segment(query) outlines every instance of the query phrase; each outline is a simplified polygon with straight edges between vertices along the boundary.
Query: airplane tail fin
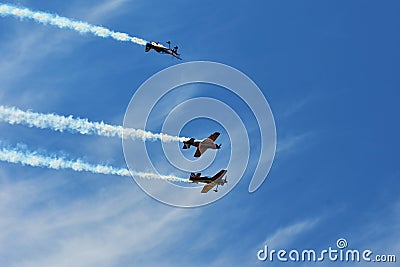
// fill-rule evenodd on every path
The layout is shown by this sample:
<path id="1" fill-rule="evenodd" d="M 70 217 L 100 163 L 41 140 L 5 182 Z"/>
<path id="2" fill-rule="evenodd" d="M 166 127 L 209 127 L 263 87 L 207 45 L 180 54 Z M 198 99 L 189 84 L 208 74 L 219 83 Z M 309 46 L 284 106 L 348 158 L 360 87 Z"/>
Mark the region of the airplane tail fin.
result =
<path id="1" fill-rule="evenodd" d="M 192 146 L 195 139 L 193 138 L 192 138 L 188 140 L 183 142 L 184 143 L 183 148 L 183 149 L 187 149 L 190 148 L 191 144 Z"/>
<path id="2" fill-rule="evenodd" d="M 198 178 L 200 177 L 201 173 L 196 173 L 198 174 L 192 173 L 191 174 L 189 180 L 192 181 L 192 182 L 197 184 L 199 182 Z"/>
<path id="3" fill-rule="evenodd" d="M 146 43 L 145 52 L 149 52 L 149 51 L 151 48 L 151 44 L 150 43 Z"/>
<path id="4" fill-rule="evenodd" d="M 220 145 L 216 144 L 216 148 L 219 149 L 221 148 L 222 144 L 218 144 Z"/>

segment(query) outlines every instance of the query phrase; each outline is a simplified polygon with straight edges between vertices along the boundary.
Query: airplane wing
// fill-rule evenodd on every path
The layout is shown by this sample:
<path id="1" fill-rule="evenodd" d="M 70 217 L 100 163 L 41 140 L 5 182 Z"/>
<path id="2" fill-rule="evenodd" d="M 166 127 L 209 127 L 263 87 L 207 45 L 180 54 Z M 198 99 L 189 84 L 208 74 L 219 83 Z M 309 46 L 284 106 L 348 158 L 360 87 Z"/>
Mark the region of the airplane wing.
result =
<path id="1" fill-rule="evenodd" d="M 219 184 L 221 184 L 221 181 L 223 177 L 227 172 L 227 170 L 222 170 L 212 177 L 212 179 L 216 179 L 210 183 L 205 185 L 202 190 L 201 193 L 206 193 L 212 189 L 214 187 Z M 223 183 L 222 184 L 223 186 Z"/>
<path id="2" fill-rule="evenodd" d="M 194 157 L 199 157 L 203 154 L 202 153 L 199 148 L 198 146 L 197 149 L 194 155 Z"/>
<path id="3" fill-rule="evenodd" d="M 205 185 L 202 190 L 201 193 L 206 193 L 211 190 L 211 189 L 217 185 L 218 184 L 214 181 L 210 183 Z"/>
<path id="4" fill-rule="evenodd" d="M 222 170 L 220 171 L 215 175 L 212 177 L 213 180 L 218 183 L 223 177 L 227 172 L 227 170 Z"/>
<path id="5" fill-rule="evenodd" d="M 171 55 L 180 60 L 182 60 L 182 58 L 180 58 L 179 54 L 175 52 L 174 53 L 173 51 Z"/>
<path id="6" fill-rule="evenodd" d="M 194 157 L 199 157 L 209 148 L 205 145 L 202 145 L 203 142 L 206 143 L 211 143 L 211 141 L 207 141 L 210 139 L 207 139 L 201 143 L 199 145 L 197 148 L 196 152 L 195 153 Z"/>
<path id="7" fill-rule="evenodd" d="M 212 140 L 213 141 L 215 141 L 218 137 L 220 134 L 219 132 L 214 132 L 216 133 L 211 134 L 208 138 Z"/>

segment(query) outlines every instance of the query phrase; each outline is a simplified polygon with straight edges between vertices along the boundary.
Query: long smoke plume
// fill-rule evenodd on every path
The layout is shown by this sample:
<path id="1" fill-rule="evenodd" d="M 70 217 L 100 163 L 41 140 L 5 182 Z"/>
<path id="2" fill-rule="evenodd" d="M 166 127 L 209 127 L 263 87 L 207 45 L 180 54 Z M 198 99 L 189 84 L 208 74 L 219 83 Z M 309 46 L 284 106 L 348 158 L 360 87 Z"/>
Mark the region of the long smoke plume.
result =
<path id="1" fill-rule="evenodd" d="M 130 173 L 129 169 L 111 167 L 113 166 L 87 163 L 79 159 L 75 160 L 70 160 L 60 157 L 42 155 L 37 152 L 28 151 L 20 148 L 8 148 L 4 147 L 0 149 L 0 161 L 17 164 L 19 164 L 36 167 L 41 167 L 58 170 L 63 169 L 70 169 L 79 172 L 89 172 L 97 174 L 114 175 L 129 177 L 131 175 L 147 179 L 157 179 L 181 182 L 190 182 L 189 180 L 169 175 L 159 175 L 154 173 L 134 172 Z"/>
<path id="2" fill-rule="evenodd" d="M 64 116 L 53 114 L 45 114 L 22 110 L 14 107 L 7 107 L 0 105 L 0 121 L 9 123 L 10 124 L 18 124 L 43 129 L 50 129 L 54 131 L 62 132 L 67 131 L 73 133 L 79 133 L 85 135 L 95 135 L 109 137 L 113 137 L 128 138 L 146 140 L 160 140 L 166 142 L 182 142 L 188 138 L 185 137 L 171 136 L 166 134 L 149 132 L 140 129 L 124 128 L 121 126 L 107 124 L 103 122 L 92 122 L 87 119 L 75 118 L 72 115 L 68 116 Z"/>
<path id="3" fill-rule="evenodd" d="M 16 17 L 22 19 L 31 19 L 39 23 L 45 24 L 49 24 L 61 28 L 68 28 L 76 31 L 80 33 L 91 33 L 99 37 L 108 38 L 106 37 L 112 38 L 119 41 L 132 42 L 141 45 L 146 45 L 147 41 L 136 37 L 132 37 L 125 33 L 119 32 L 115 32 L 104 27 L 89 24 L 85 22 L 70 19 L 53 14 L 39 11 L 32 11 L 26 8 L 21 8 L 14 6 L 0 3 L 0 16 L 11 16 Z"/>

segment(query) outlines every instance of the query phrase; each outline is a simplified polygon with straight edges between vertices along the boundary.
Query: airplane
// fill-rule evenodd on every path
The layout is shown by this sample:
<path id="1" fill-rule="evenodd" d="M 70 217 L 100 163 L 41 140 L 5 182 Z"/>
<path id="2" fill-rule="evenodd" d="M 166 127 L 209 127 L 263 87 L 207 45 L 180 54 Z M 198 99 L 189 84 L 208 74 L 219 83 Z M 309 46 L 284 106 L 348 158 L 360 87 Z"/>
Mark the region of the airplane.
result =
<path id="1" fill-rule="evenodd" d="M 169 41 L 165 42 L 168 44 L 168 48 L 161 44 L 157 42 L 151 41 L 153 42 L 146 43 L 145 50 L 145 52 L 149 52 L 152 49 L 159 53 L 165 54 L 169 54 L 178 59 L 182 60 L 182 58 L 180 58 L 180 54 L 177 52 L 178 48 L 178 46 L 175 46 L 172 50 L 170 46 L 171 44 L 171 42 Z"/>
<path id="2" fill-rule="evenodd" d="M 220 149 L 222 144 L 218 145 L 213 142 L 218 138 L 220 134 L 219 132 L 215 132 L 212 134 L 207 138 L 199 142 L 200 141 L 195 141 L 195 139 L 194 138 L 184 141 L 183 149 L 187 149 L 191 146 L 193 146 L 197 147 L 197 149 L 194 155 L 194 157 L 199 157 L 208 149 Z"/>
<path id="3" fill-rule="evenodd" d="M 206 193 L 214 187 L 216 186 L 216 189 L 214 189 L 214 192 L 218 192 L 218 185 L 224 186 L 223 185 L 227 182 L 226 178 L 222 180 L 223 176 L 227 173 L 227 170 L 222 170 L 212 177 L 209 177 L 205 176 L 201 177 L 201 173 L 191 173 L 189 180 L 193 183 L 202 183 L 206 184 L 203 188 L 201 192 L 202 193 Z"/>

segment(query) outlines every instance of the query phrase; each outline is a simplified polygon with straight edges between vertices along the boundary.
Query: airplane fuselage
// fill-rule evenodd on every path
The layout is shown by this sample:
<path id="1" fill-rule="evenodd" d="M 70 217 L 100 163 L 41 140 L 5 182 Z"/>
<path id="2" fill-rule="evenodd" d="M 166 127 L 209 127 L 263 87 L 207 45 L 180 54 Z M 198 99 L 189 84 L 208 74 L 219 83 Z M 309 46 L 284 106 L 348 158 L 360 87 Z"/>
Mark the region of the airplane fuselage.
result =
<path id="1" fill-rule="evenodd" d="M 206 150 L 211 149 L 220 149 L 221 145 L 218 145 L 213 142 L 219 137 L 220 133 L 218 132 L 214 132 L 213 134 L 201 141 L 195 141 L 194 137 L 189 139 L 190 140 L 183 141 L 184 144 L 182 148 L 185 149 L 189 149 L 191 145 L 192 146 L 198 147 L 194 155 L 194 157 L 200 157 Z"/>
<path id="2" fill-rule="evenodd" d="M 187 143 L 191 145 L 191 146 L 198 147 L 205 150 L 210 148 L 213 149 L 217 149 L 217 147 L 216 145 L 211 139 L 207 138 L 201 141 L 189 142 Z"/>
<path id="3" fill-rule="evenodd" d="M 197 178 L 190 178 L 190 180 L 194 183 L 202 183 L 207 184 L 212 182 L 213 180 L 212 178 L 208 177 L 201 177 Z"/>
<path id="4" fill-rule="evenodd" d="M 194 146 L 195 147 L 199 147 L 200 142 L 197 141 L 195 142 L 190 143 L 190 145 Z"/>
<path id="5" fill-rule="evenodd" d="M 201 183 L 208 184 L 221 178 L 225 175 L 227 171 L 226 170 L 222 170 L 212 177 L 205 176 L 201 176 L 200 177 L 201 173 L 197 173 L 197 174 L 192 173 L 190 179 L 193 183 Z M 224 182 L 222 180 L 217 184 L 222 184 L 222 186 Z"/>
<path id="6" fill-rule="evenodd" d="M 218 185 L 223 186 L 227 181 L 226 179 L 222 179 L 226 173 L 228 171 L 226 170 L 222 170 L 212 177 L 202 176 L 201 177 L 201 173 L 191 173 L 189 180 L 193 183 L 197 183 L 195 184 L 202 183 L 206 185 L 202 189 L 201 193 L 206 193 L 214 187 L 216 186 L 215 192 L 219 191 L 218 190 Z"/>
<path id="7" fill-rule="evenodd" d="M 181 60 L 178 53 L 177 52 L 177 47 L 173 49 L 169 48 L 166 47 L 161 44 L 160 44 L 156 42 L 152 42 L 146 44 L 145 52 L 147 52 L 151 50 L 152 49 L 159 53 L 168 54 L 169 54 Z"/>
<path id="8" fill-rule="evenodd" d="M 217 147 L 215 143 L 211 142 L 207 142 L 201 141 L 203 142 L 200 142 L 197 146 L 203 150 L 212 149 L 217 149 Z"/>

